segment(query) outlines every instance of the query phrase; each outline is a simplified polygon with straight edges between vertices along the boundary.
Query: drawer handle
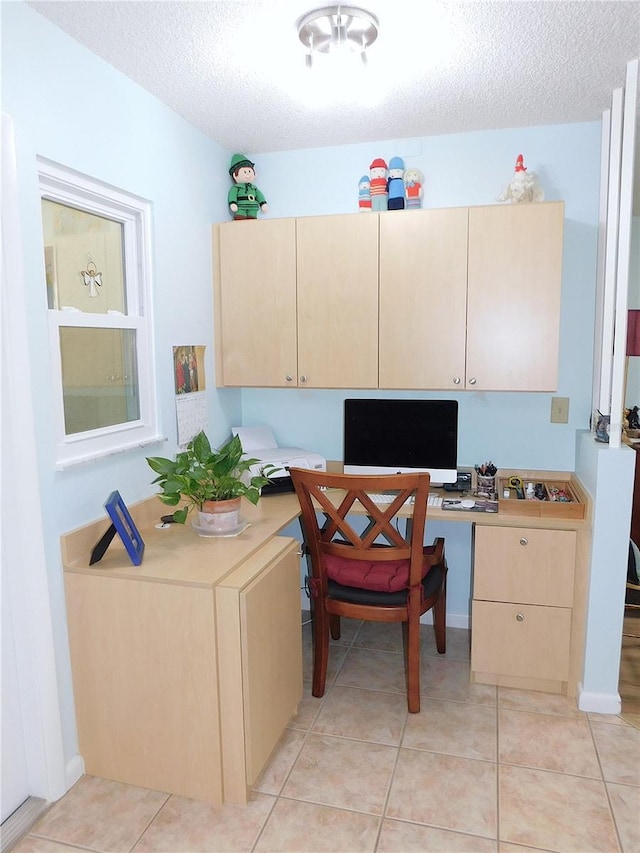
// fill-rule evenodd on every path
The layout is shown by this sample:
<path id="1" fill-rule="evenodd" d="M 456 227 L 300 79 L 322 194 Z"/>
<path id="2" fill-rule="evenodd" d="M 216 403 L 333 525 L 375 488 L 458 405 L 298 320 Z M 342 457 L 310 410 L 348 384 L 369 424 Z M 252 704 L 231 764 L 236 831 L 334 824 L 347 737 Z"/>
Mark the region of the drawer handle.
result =
<path id="1" fill-rule="evenodd" d="M 293 379 L 292 375 L 288 374 L 285 377 L 285 378 L 287 382 L 291 382 Z"/>
<path id="2" fill-rule="evenodd" d="M 520 613 L 518 613 L 515 618 L 516 618 L 516 621 L 521 622 L 523 622 L 525 617 L 524 618 L 524 614 Z"/>
<path id="3" fill-rule="evenodd" d="M 300 382 L 305 383 L 307 380 L 307 376 L 305 375 L 301 375 L 300 378 Z"/>
<path id="4" fill-rule="evenodd" d="M 526 537 L 522 537 L 519 541 L 522 546 L 526 546 L 528 544 L 528 540 Z"/>

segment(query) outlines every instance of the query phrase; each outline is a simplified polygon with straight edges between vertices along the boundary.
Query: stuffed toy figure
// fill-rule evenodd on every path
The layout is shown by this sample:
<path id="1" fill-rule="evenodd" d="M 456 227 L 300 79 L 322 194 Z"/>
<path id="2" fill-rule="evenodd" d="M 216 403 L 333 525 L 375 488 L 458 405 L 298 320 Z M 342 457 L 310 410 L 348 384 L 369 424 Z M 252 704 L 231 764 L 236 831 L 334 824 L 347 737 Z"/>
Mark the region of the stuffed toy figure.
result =
<path id="1" fill-rule="evenodd" d="M 364 175 L 359 179 L 358 190 L 358 200 L 359 210 L 362 212 L 371 212 L 370 179 L 368 175 Z"/>
<path id="2" fill-rule="evenodd" d="M 394 156 L 389 160 L 388 183 L 388 210 L 400 210 L 405 208 L 405 190 L 403 178 L 404 176 L 404 160 L 400 157 Z"/>
<path id="3" fill-rule="evenodd" d="M 419 209 L 422 205 L 422 196 L 423 192 L 422 187 L 423 178 L 421 172 L 417 169 L 407 169 L 404 173 L 404 184 L 406 203 L 406 209 Z"/>
<path id="4" fill-rule="evenodd" d="M 387 188 L 387 179 L 388 175 L 386 162 L 381 158 L 375 158 L 370 165 L 370 183 L 371 205 L 373 211 L 387 211 L 387 206 L 388 195 Z"/>
<path id="5" fill-rule="evenodd" d="M 232 158 L 229 173 L 234 183 L 228 194 L 228 204 L 234 220 L 256 219 L 259 211 L 263 212 L 267 211 L 267 204 L 264 196 L 253 182 L 255 178 L 255 164 L 242 154 L 235 154 Z"/>
<path id="6" fill-rule="evenodd" d="M 521 154 L 517 157 L 514 175 L 497 200 L 501 202 L 508 201 L 512 203 L 523 203 L 536 202 L 544 200 L 544 193 L 537 181 L 537 176 L 533 173 L 527 173 L 527 169 L 524 165 L 523 155 Z"/>

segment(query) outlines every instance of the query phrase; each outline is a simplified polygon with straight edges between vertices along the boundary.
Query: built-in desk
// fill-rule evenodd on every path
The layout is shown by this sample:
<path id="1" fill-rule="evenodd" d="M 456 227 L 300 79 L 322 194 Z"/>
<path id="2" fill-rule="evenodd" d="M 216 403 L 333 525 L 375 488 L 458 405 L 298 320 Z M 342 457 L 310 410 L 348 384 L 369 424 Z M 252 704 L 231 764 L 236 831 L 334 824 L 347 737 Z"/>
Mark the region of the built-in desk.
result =
<path id="1" fill-rule="evenodd" d="M 300 515 L 295 493 L 264 497 L 256 508 L 244 500 L 242 513 L 250 526 L 237 538 L 201 538 L 187 525 L 155 526 L 166 509 L 155 497 L 129 508 L 146 544 L 142 566 L 133 567 L 117 537 L 99 564 L 89 568 L 89 553 L 109 524 L 106 517 L 61 537 L 79 748 L 89 774 L 215 803 L 244 801 L 301 699 L 302 693 L 299 542 L 277 534 Z M 582 672 L 588 565 L 589 520 L 557 519 L 448 511 L 429 508 L 428 519 L 474 525 L 471 678 L 476 681 L 574 694 Z"/>

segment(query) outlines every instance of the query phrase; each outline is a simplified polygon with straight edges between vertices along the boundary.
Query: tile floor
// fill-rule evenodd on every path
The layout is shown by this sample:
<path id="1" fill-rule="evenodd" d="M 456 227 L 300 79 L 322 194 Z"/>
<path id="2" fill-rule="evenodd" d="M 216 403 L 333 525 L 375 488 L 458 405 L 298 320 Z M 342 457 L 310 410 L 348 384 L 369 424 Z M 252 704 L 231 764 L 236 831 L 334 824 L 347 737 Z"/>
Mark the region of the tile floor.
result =
<path id="1" fill-rule="evenodd" d="M 640 849 L 640 730 L 618 717 L 583 714 L 563 697 L 469 684 L 469 632 L 449 628 L 447 656 L 437 656 L 431 626 L 423 626 L 422 713 L 408 716 L 405 703 L 400 626 L 344 621 L 342 639 L 331 648 L 328 688 L 322 701 L 310 696 L 310 682 L 305 680 L 305 697 L 258 782 L 247 807 L 218 807 L 85 775 L 14 848 L 15 853 L 70 853 L 74 850 L 108 853 L 201 853 L 225 851 L 335 851 L 507 853 L 558 851 L 577 853 L 638 853 Z M 305 679 L 311 676 L 310 630 L 305 628 Z"/>

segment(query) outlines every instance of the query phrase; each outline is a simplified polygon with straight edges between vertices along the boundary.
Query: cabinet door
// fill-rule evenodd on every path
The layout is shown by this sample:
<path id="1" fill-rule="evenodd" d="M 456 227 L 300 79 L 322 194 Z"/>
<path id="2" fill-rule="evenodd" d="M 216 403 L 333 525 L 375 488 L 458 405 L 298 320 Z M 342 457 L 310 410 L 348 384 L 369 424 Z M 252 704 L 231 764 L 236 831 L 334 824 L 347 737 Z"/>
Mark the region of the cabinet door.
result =
<path id="1" fill-rule="evenodd" d="M 228 222 L 219 226 L 219 255 L 216 309 L 221 313 L 215 325 L 221 339 L 217 343 L 217 359 L 222 368 L 217 383 L 227 386 L 262 386 L 279 387 L 296 384 L 297 369 L 295 227 L 295 219 L 264 220 Z"/>
<path id="2" fill-rule="evenodd" d="M 380 215 L 380 317 L 379 372 L 381 388 L 431 389 L 454 389 L 464 387 L 466 322 L 468 208 L 417 211 L 401 214 L 393 212 Z"/>
<path id="3" fill-rule="evenodd" d="M 551 391 L 557 389 L 563 223 L 564 207 L 561 202 L 470 208 L 469 215 L 467 366 L 467 388 L 478 390 Z"/>
<path id="4" fill-rule="evenodd" d="M 221 738 L 223 754 L 223 782 L 225 802 L 246 803 L 248 794 L 290 719 L 295 714 L 303 693 L 299 544 L 296 540 L 275 536 L 216 587 L 216 603 L 220 696 Z"/>
<path id="5" fill-rule="evenodd" d="M 352 214 L 336 216 L 307 217 L 297 219 L 298 326 L 298 384 L 313 387 L 351 388 L 375 388 L 378 384 L 378 217 L 372 214 Z"/>
<path id="6" fill-rule="evenodd" d="M 574 575 L 576 552 L 576 531 L 549 530 L 532 528 L 506 528 L 477 526 L 475 530 L 473 599 L 480 599 L 520 603 L 571 607 L 573 603 Z"/>

